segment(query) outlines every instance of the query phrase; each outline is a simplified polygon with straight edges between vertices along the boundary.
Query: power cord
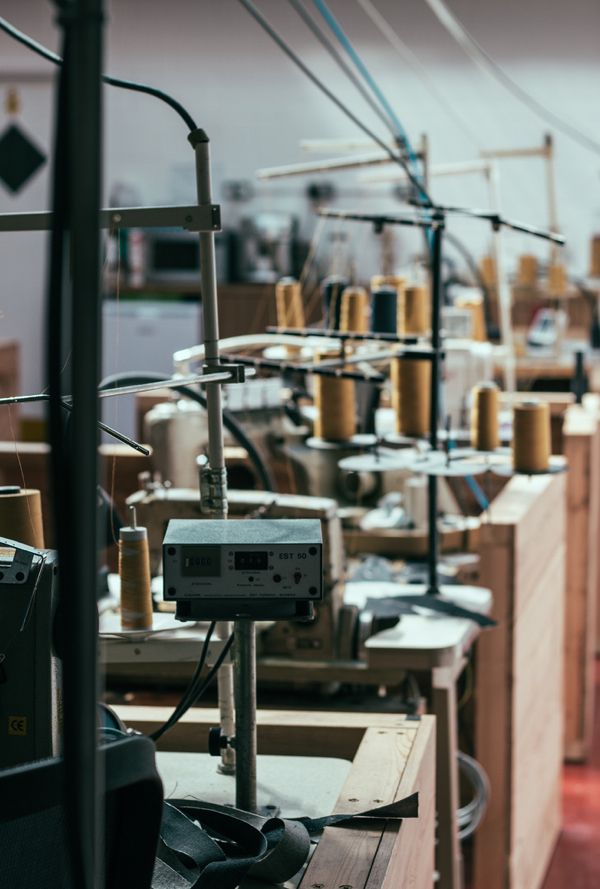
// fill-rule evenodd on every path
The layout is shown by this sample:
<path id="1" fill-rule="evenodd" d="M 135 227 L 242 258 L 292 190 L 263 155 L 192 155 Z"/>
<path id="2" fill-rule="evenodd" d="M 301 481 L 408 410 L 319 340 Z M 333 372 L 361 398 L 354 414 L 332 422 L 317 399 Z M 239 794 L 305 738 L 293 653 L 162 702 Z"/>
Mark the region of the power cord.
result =
<path id="1" fill-rule="evenodd" d="M 207 657 L 210 639 L 215 626 L 214 621 L 210 626 L 205 639 L 198 664 L 188 687 L 181 700 L 167 721 L 158 729 L 149 736 L 156 742 L 179 721 L 185 714 L 202 696 L 215 677 L 226 658 L 234 642 L 234 632 L 230 635 L 217 659 L 203 681 L 199 679 Z"/>
<path id="2" fill-rule="evenodd" d="M 166 103 L 179 115 L 191 132 L 197 129 L 197 124 L 187 110 L 174 98 L 160 89 L 144 84 L 107 75 L 102 75 L 101 78 L 104 83 L 116 87 L 150 95 Z M 0 30 L 48 61 L 60 66 L 64 63 L 62 57 L 47 48 L 11 24 L 4 18 L 0 17 Z"/>

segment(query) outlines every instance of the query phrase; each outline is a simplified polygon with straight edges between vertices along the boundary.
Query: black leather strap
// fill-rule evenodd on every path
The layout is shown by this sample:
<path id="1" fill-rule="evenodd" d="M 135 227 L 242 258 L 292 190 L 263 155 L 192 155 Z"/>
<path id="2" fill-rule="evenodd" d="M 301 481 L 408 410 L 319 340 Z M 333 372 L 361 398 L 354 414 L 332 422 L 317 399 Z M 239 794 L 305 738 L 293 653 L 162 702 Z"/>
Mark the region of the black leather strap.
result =
<path id="1" fill-rule="evenodd" d="M 307 860 L 310 847 L 310 836 L 329 826 L 418 817 L 418 793 L 411 796 L 388 805 L 354 814 L 336 814 L 317 819 L 301 818 L 297 819 L 265 818 L 228 807 L 188 799 L 165 801 L 161 829 L 161 840 L 151 889 L 235 889 L 246 875 L 272 883 L 281 883 L 295 875 Z"/>

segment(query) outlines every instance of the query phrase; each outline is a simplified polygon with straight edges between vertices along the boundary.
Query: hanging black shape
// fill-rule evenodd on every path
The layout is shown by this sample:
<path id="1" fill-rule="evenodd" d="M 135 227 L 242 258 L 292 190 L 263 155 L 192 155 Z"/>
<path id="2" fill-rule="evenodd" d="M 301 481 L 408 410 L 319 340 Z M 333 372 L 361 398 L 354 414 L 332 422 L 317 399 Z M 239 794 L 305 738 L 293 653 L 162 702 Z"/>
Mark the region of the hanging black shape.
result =
<path id="1" fill-rule="evenodd" d="M 17 125 L 11 123 L 0 137 L 0 179 L 7 188 L 14 193 L 18 192 L 25 184 L 46 161 L 46 157 L 22 131 Z"/>

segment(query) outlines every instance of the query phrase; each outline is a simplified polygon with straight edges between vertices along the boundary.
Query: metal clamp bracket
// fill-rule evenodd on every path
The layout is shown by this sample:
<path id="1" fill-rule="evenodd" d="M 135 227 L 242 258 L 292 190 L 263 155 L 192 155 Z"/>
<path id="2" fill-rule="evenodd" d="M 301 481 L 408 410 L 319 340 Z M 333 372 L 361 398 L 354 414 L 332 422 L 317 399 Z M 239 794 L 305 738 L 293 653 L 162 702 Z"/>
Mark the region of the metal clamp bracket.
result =
<path id="1" fill-rule="evenodd" d="M 203 373 L 205 374 L 224 373 L 225 372 L 231 375 L 230 379 L 223 381 L 228 384 L 233 383 L 244 383 L 246 379 L 246 369 L 244 365 L 240 363 L 226 363 L 211 364 L 203 364 Z"/>

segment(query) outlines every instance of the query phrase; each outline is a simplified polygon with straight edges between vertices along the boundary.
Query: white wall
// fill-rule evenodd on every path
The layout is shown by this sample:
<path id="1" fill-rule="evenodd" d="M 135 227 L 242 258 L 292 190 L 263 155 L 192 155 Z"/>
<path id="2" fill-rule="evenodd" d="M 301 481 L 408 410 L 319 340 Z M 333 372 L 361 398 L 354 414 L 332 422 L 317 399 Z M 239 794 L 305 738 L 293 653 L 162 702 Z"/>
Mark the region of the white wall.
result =
<path id="1" fill-rule="evenodd" d="M 298 144 L 301 137 L 356 137 L 356 131 L 276 48 L 235 0 L 113 0 L 108 25 L 106 67 L 111 73 L 147 81 L 174 92 L 211 136 L 215 179 L 252 178 L 255 168 L 305 159 Z M 421 59 L 448 104 L 455 106 L 477 136 L 474 141 L 430 94 L 419 79 L 381 38 L 354 0 L 331 0 L 332 6 L 396 108 L 410 136 L 416 141 L 422 131 L 428 134 L 433 162 L 473 159 L 480 148 L 511 147 L 541 143 L 545 125 L 476 69 L 438 24 L 422 0 L 376 0 L 377 6 Z M 595 0 L 501 0 L 451 0 L 450 7 L 517 81 L 554 110 L 600 139 L 599 80 L 600 4 Z M 144 203 L 194 200 L 191 152 L 184 127 L 170 109 L 147 97 L 106 89 L 106 194 L 119 181 L 136 186 Z M 40 387 L 43 313 L 44 238 L 36 235 L 4 235 L 0 240 L 2 336 L 19 336 L 23 343 L 23 389 L 30 392 Z M 559 216 L 574 271 L 585 272 L 591 231 L 600 228 L 599 159 L 557 133 L 556 138 Z M 314 69 L 372 125 L 378 123 L 284 0 L 263 0 L 258 4 Z M 514 217 L 544 225 L 546 221 L 544 178 L 540 161 L 506 161 L 502 167 L 503 210 Z M 3 0 L 2 15 L 53 49 L 57 44 L 49 0 Z M 257 198 L 241 211 L 275 208 L 294 210 L 303 217 L 305 230 L 313 226 L 303 194 L 304 180 L 288 180 L 285 184 L 257 187 Z M 42 145 L 49 146 L 51 126 L 50 85 L 34 84 L 22 88 L 22 123 Z M 396 208 L 386 189 L 371 192 L 357 186 L 356 174 L 346 174 L 335 181 L 348 192 L 339 197 L 337 206 Z M 468 205 L 485 205 L 486 195 L 482 181 L 466 179 L 434 183 L 434 197 Z M 0 79 L 5 71 L 46 71 L 45 64 L 0 33 Z M 15 199 L 0 189 L 0 211 L 46 207 L 48 179 L 44 171 Z M 478 253 L 485 249 L 488 233 L 476 223 L 456 223 L 454 227 Z M 513 256 L 525 251 L 545 252 L 541 245 L 518 236 L 507 238 Z M 365 250 L 373 236 L 366 230 L 352 232 L 357 251 Z M 406 257 L 416 242 L 402 234 L 399 258 Z M 224 222 L 233 221 L 241 209 L 223 204 Z"/>

